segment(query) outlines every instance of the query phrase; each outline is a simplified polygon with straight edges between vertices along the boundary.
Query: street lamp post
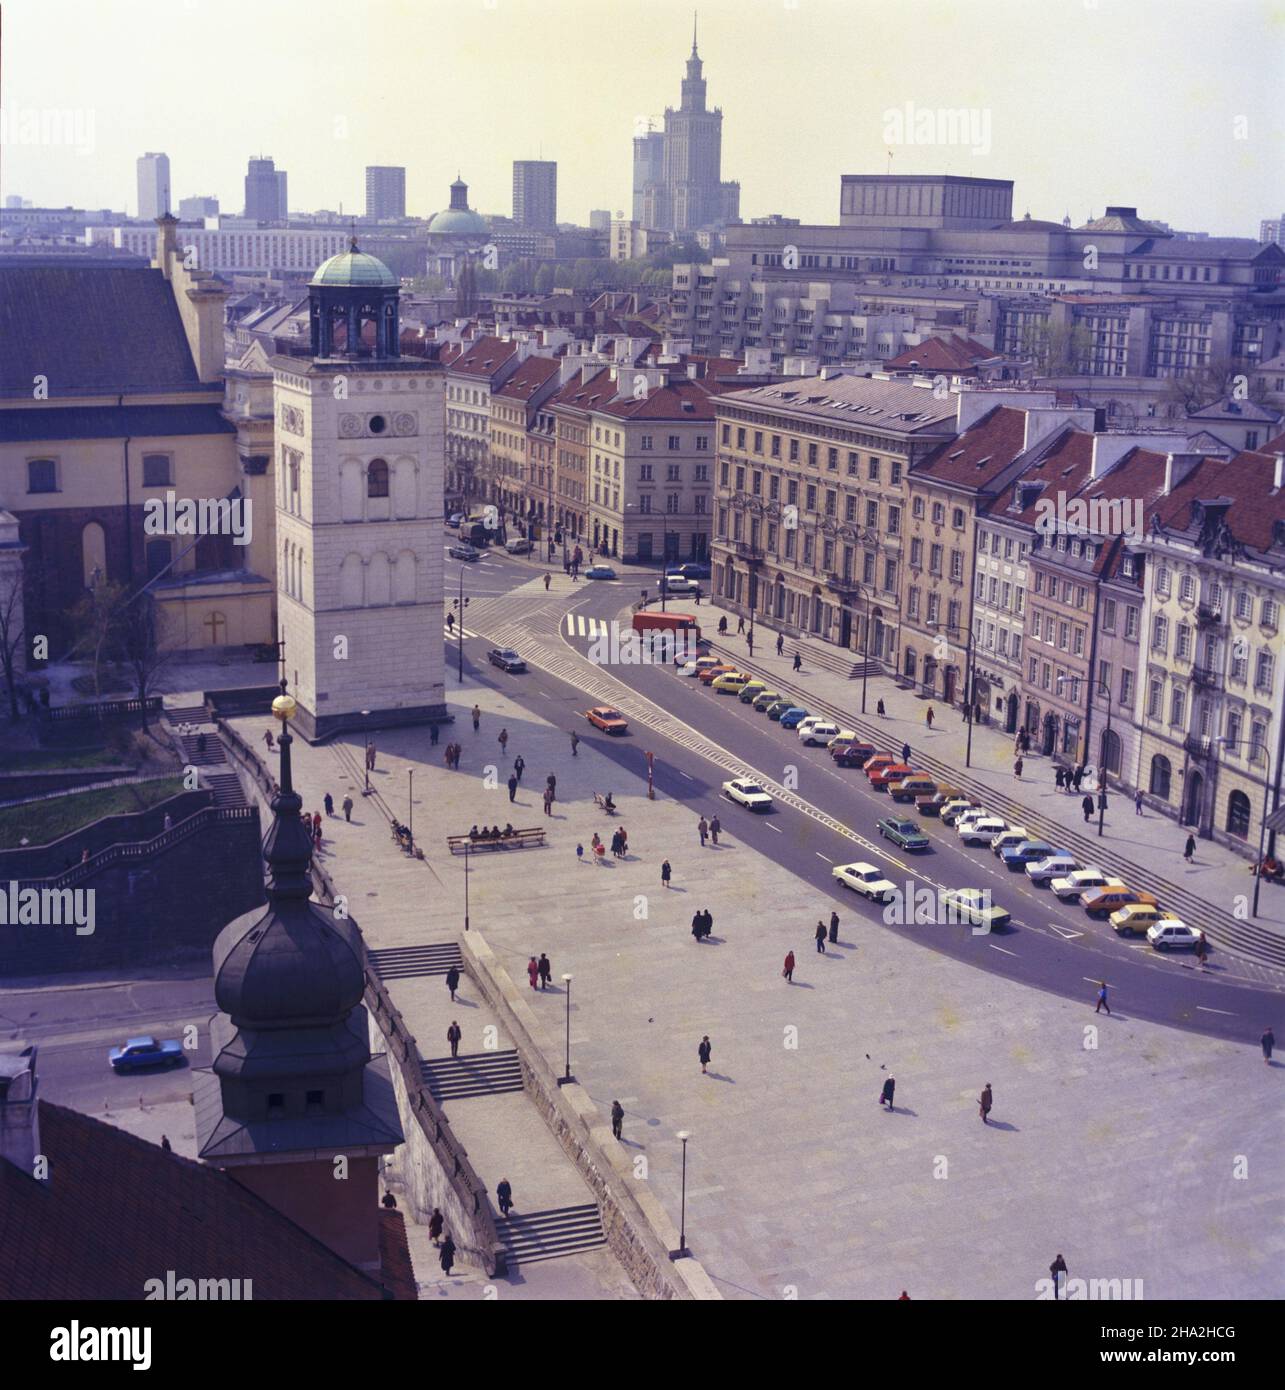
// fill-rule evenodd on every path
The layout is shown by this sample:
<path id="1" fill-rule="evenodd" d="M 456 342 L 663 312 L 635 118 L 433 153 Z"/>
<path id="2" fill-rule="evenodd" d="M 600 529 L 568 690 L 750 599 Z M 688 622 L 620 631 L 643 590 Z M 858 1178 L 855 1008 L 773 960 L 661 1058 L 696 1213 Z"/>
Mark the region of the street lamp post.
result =
<path id="1" fill-rule="evenodd" d="M 682 1144 L 682 1167 L 680 1213 L 680 1239 L 678 1248 L 669 1252 L 670 1261 L 690 1257 L 691 1253 L 687 1246 L 685 1228 L 686 1173 L 687 1167 L 687 1146 L 691 1135 L 689 1131 L 677 1131 L 676 1136 Z"/>
<path id="2" fill-rule="evenodd" d="M 455 609 L 456 624 L 458 635 L 458 683 L 463 684 L 464 624 L 464 618 L 469 599 L 464 596 L 464 573 L 463 562 L 461 562 L 459 582 L 459 596 L 452 602 Z"/>
<path id="3" fill-rule="evenodd" d="M 1098 832 L 1100 839 L 1104 834 L 1104 819 L 1106 806 L 1107 769 L 1104 755 L 1098 759 Z M 1111 722 L 1112 712 L 1110 687 L 1105 680 L 1098 678 L 1096 692 L 1105 696 L 1106 712 L 1106 726 L 1103 750 L 1111 746 Z M 1058 676 L 1055 681 L 1058 687 L 1068 683 L 1072 685 L 1072 702 L 1078 706 L 1079 699 L 1078 690 L 1081 677 Z M 1091 712 L 1086 712 L 1085 729 L 1085 745 L 1082 751 L 1082 761 L 1086 762 L 1091 749 L 1088 741 L 1091 735 Z"/>
<path id="4" fill-rule="evenodd" d="M 413 781 L 414 769 L 408 769 L 408 834 L 410 841 L 412 850 L 414 846 L 413 833 Z"/>
<path id="5" fill-rule="evenodd" d="M 971 768 L 971 749 L 973 726 L 972 710 L 973 672 L 973 633 L 971 628 L 966 630 L 957 624 L 944 624 L 938 623 L 933 625 L 935 630 L 958 633 L 966 631 L 966 663 L 964 700 L 967 729 L 965 768 Z"/>
<path id="6" fill-rule="evenodd" d="M 368 722 L 370 712 L 368 708 L 361 711 L 363 719 L 364 741 L 365 745 L 364 752 L 364 763 L 365 767 L 363 796 L 368 797 L 371 793 L 369 776 L 370 766 L 370 740 Z"/>
<path id="7" fill-rule="evenodd" d="M 570 1062 L 570 1019 L 572 974 L 564 973 L 561 978 L 566 988 L 565 1056 L 565 1066 L 564 1075 L 558 1079 L 558 1086 L 574 1083 L 575 1079 L 571 1073 Z"/>
<path id="8" fill-rule="evenodd" d="M 469 901 L 469 864 L 471 847 L 467 841 L 464 845 L 464 928 L 467 933 L 470 926 Z"/>
<path id="9" fill-rule="evenodd" d="M 1261 819 L 1259 845 L 1254 871 L 1255 881 L 1251 912 L 1251 916 L 1258 917 L 1263 862 L 1266 856 L 1268 830 L 1267 825 L 1268 817 L 1273 813 L 1272 806 L 1273 799 L 1279 801 L 1282 772 L 1282 763 L 1285 759 L 1285 726 L 1283 726 L 1278 754 L 1275 780 L 1271 777 L 1270 753 L 1264 779 L 1264 799 Z M 1245 744 L 1256 746 L 1254 739 L 1238 739 L 1219 738 L 1213 741 L 1229 748 Z"/>

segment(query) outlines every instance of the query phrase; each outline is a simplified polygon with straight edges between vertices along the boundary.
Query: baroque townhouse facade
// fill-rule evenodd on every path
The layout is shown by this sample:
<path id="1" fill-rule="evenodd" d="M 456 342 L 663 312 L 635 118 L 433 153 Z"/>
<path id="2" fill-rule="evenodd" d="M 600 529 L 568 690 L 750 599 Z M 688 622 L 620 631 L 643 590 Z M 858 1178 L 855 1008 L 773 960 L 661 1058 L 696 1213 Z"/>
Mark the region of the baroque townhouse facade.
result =
<path id="1" fill-rule="evenodd" d="M 486 335 L 446 358 L 446 502 L 463 510 L 486 503 L 495 503 L 490 454 L 491 393 L 505 383 L 524 359 L 526 346 Z"/>
<path id="2" fill-rule="evenodd" d="M 901 580 L 908 474 L 913 464 L 954 433 L 957 410 L 955 398 L 937 399 L 929 389 L 838 374 L 729 392 L 717 401 L 718 451 L 712 585 L 728 607 L 795 635 L 810 634 L 893 669 L 898 667 Z"/>

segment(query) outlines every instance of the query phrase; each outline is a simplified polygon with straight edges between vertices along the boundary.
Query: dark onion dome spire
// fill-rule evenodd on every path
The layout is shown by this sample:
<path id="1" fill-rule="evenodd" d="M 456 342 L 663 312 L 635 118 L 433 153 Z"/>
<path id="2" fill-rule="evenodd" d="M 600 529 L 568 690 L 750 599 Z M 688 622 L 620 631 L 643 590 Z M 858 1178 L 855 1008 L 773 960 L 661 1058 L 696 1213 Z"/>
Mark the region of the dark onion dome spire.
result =
<path id="1" fill-rule="evenodd" d="M 220 933 L 214 948 L 215 994 L 220 1010 L 230 1016 L 235 1026 L 263 1029 L 323 1026 L 343 1019 L 362 999 L 364 988 L 363 955 L 353 923 L 312 899 L 311 866 L 314 840 L 301 815 L 302 801 L 292 784 L 291 750 L 293 742 L 287 727 L 297 708 L 283 681 L 271 711 L 281 724 L 280 784 L 271 806 L 273 820 L 262 844 L 267 870 L 267 909 L 256 908 L 234 920 Z"/>

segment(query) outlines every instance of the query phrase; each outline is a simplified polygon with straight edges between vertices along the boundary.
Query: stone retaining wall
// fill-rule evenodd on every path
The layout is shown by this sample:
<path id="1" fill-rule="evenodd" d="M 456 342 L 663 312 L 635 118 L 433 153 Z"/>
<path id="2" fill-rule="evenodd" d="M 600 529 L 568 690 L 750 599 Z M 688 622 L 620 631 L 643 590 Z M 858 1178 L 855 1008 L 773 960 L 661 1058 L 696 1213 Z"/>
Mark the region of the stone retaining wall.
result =
<path id="1" fill-rule="evenodd" d="M 470 974 L 512 1038 L 519 1054 L 528 1095 L 595 1195 L 608 1245 L 641 1293 L 651 1299 L 721 1300 L 722 1295 L 700 1263 L 693 1259 L 669 1260 L 668 1251 L 679 1247 L 679 1231 L 645 1183 L 634 1178 L 629 1153 L 618 1144 L 588 1094 L 577 1083 L 560 1086 L 548 1059 L 559 1052 L 481 935 L 473 929 L 462 938 L 461 945 Z"/>

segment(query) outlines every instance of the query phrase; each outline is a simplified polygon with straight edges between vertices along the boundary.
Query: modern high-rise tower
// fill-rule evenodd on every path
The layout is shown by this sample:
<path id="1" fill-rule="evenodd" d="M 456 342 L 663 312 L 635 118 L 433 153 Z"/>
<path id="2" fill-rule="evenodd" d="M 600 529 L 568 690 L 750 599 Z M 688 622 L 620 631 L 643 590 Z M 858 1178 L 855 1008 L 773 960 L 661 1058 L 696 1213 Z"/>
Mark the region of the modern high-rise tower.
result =
<path id="1" fill-rule="evenodd" d="M 366 178 L 365 195 L 366 218 L 374 220 L 404 219 L 406 214 L 405 185 L 406 169 L 401 166 L 367 166 L 365 173 Z"/>
<path id="2" fill-rule="evenodd" d="M 445 717 L 443 630 L 444 559 L 440 537 L 443 512 L 444 376 L 435 363 L 399 355 L 399 281 L 381 261 L 360 251 L 354 239 L 351 248 L 321 265 L 310 283 L 311 359 L 273 357 L 277 460 L 278 611 L 285 666 L 298 708 L 296 725 L 310 741 L 338 732 L 435 721 Z"/>
<path id="3" fill-rule="evenodd" d="M 278 171 L 272 158 L 249 159 L 245 185 L 245 205 L 244 214 L 246 218 L 264 222 L 274 222 L 286 218 L 286 171 Z"/>
<path id="4" fill-rule="evenodd" d="M 170 169 L 168 155 L 157 152 L 149 152 L 137 159 L 137 175 L 139 219 L 152 221 L 171 210 Z"/>
<path id="5" fill-rule="evenodd" d="M 556 231 L 557 185 L 557 165 L 555 161 L 531 160 L 513 161 L 512 217 L 518 227 L 549 231 Z"/>
<path id="6" fill-rule="evenodd" d="M 650 132 L 634 138 L 634 216 L 644 227 L 682 233 L 723 223 L 739 218 L 739 184 L 721 181 L 721 145 L 722 113 L 720 108 L 707 109 L 705 81 L 694 28 L 692 49 L 681 86 L 680 107 L 665 110 L 663 132 Z"/>

